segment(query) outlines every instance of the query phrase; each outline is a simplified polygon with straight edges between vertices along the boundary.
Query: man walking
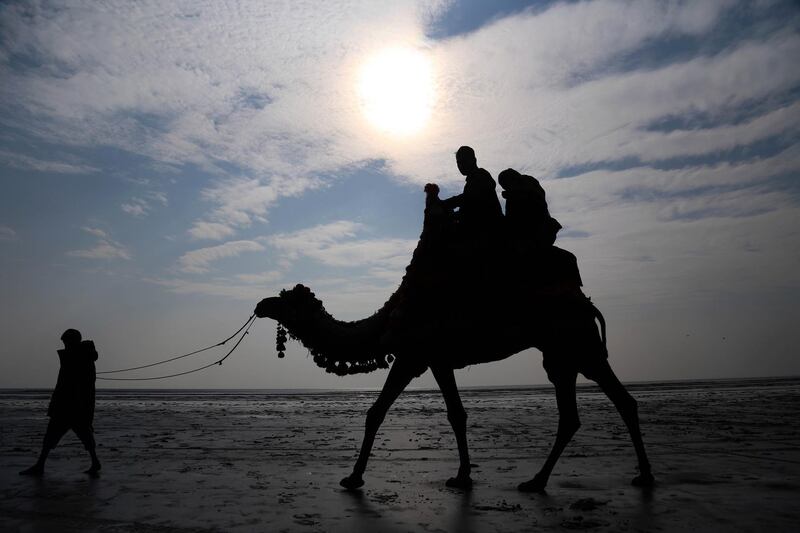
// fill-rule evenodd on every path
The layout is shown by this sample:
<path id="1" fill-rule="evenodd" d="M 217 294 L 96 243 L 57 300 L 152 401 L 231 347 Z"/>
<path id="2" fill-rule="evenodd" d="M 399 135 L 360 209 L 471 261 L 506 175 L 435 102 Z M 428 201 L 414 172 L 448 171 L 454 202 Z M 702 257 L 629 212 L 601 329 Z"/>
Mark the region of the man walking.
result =
<path id="1" fill-rule="evenodd" d="M 20 472 L 20 475 L 37 476 L 43 475 L 45 462 L 50 452 L 70 429 L 77 435 L 91 456 L 91 466 L 85 472 L 91 476 L 97 476 L 101 468 L 96 452 L 92 425 L 93 421 L 95 397 L 95 361 L 99 358 L 92 340 L 82 341 L 81 333 L 74 329 L 67 329 L 61 337 L 65 348 L 58 351 L 60 367 L 56 386 L 52 394 L 48 410 L 49 421 L 39 458 L 34 466 Z"/>

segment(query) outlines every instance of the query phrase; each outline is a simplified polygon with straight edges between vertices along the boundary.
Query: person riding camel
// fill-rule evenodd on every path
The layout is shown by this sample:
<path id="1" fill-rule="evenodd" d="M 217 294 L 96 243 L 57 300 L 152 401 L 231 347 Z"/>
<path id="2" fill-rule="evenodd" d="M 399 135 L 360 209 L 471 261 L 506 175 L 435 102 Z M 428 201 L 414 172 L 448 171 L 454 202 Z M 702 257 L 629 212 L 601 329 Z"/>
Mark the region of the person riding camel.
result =
<path id="1" fill-rule="evenodd" d="M 459 172 L 466 177 L 463 193 L 441 201 L 444 207 L 451 210 L 458 208 L 456 215 L 456 224 L 462 237 L 468 240 L 487 234 L 495 232 L 499 227 L 503 220 L 502 208 L 495 192 L 496 183 L 488 171 L 478 167 L 474 150 L 468 146 L 461 146 L 456 153 L 456 160 Z"/>
<path id="2" fill-rule="evenodd" d="M 562 227 L 560 223 L 550 215 L 547 204 L 545 192 L 536 178 L 528 175 L 524 175 L 513 169 L 509 168 L 498 174 L 498 180 L 503 190 L 502 195 L 506 200 L 506 209 L 505 216 L 507 228 L 515 240 L 532 244 L 539 249 L 550 247 L 554 244 L 558 232 Z"/>

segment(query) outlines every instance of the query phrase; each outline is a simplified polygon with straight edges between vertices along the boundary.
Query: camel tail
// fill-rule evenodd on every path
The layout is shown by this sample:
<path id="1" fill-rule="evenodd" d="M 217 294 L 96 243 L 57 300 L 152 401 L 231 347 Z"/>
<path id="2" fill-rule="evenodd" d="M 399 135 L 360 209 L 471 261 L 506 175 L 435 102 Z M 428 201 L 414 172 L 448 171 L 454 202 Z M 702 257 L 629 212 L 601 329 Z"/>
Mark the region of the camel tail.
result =
<path id="1" fill-rule="evenodd" d="M 607 343 L 606 322 L 603 315 L 594 303 L 589 302 L 592 310 L 593 315 L 600 325 L 600 329 L 603 346 L 607 349 Z"/>

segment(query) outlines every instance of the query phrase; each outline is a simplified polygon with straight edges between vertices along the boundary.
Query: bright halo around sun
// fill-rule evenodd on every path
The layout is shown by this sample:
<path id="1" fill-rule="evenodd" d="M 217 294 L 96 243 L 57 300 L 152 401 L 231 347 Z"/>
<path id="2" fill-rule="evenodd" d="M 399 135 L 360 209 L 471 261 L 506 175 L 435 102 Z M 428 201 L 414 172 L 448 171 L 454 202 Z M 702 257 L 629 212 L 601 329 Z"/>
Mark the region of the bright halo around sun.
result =
<path id="1" fill-rule="evenodd" d="M 430 119 L 434 98 L 433 68 L 430 60 L 423 52 L 409 48 L 389 48 L 375 54 L 361 68 L 358 84 L 358 95 L 364 113 L 368 121 L 376 128 L 394 135 L 407 136 L 419 132 Z"/>

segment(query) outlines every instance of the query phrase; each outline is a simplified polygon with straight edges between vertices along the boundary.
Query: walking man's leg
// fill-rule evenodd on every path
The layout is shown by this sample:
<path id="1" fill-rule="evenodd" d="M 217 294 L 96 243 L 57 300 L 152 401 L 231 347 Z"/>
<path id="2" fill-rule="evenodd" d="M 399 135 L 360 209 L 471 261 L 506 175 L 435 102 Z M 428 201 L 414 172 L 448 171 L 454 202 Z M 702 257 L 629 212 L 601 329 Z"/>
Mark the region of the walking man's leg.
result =
<path id="1" fill-rule="evenodd" d="M 31 467 L 20 472 L 20 475 L 35 476 L 39 476 L 43 475 L 45 463 L 50 451 L 55 448 L 60 440 L 69 429 L 69 424 L 65 421 L 54 418 L 50 418 L 43 441 L 41 451 L 36 463 Z"/>
<path id="2" fill-rule="evenodd" d="M 78 426 L 73 426 L 73 430 L 89 453 L 91 458 L 91 467 L 84 472 L 92 476 L 96 476 L 99 472 L 101 468 L 101 465 L 96 454 L 96 446 L 92 427 L 89 425 L 82 425 Z"/>

